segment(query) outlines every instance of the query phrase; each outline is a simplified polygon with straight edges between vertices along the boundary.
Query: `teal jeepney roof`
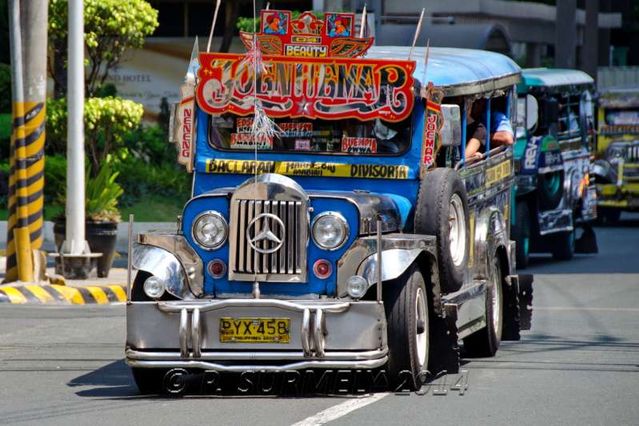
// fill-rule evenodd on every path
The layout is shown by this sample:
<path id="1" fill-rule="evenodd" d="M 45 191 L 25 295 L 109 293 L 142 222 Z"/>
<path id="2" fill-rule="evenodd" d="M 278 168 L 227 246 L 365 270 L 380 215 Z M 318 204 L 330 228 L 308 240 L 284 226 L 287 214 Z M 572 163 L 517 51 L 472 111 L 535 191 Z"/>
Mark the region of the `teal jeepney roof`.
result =
<path id="1" fill-rule="evenodd" d="M 590 85 L 594 84 L 594 79 L 584 72 L 579 70 L 571 69 L 532 68 L 522 70 L 522 80 L 520 86 L 524 91 L 532 87 L 548 87 L 571 86 Z"/>
<path id="2" fill-rule="evenodd" d="M 415 47 L 412 54 L 412 59 L 416 61 L 416 70 L 412 76 L 423 85 L 429 82 L 444 89 L 446 96 L 454 96 L 476 94 L 497 90 L 513 86 L 519 81 L 521 69 L 515 62 L 506 56 L 495 52 L 467 49 L 430 47 L 429 58 L 425 75 L 424 70 L 425 47 Z M 410 47 L 380 46 L 373 46 L 369 50 L 365 57 L 375 59 L 408 59 Z"/>

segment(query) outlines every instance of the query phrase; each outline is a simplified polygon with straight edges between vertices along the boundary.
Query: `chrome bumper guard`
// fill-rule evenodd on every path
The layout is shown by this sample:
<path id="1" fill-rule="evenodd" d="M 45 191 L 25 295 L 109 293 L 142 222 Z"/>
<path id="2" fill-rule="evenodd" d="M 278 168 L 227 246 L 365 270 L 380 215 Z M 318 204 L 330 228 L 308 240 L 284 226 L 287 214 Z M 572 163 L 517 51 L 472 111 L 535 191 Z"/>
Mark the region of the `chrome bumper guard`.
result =
<path id="1" fill-rule="evenodd" d="M 227 300 L 164 302 L 130 302 L 127 307 L 128 327 L 126 359 L 128 364 L 133 367 L 166 368 L 195 368 L 228 371 L 262 370 L 273 371 L 314 368 L 376 368 L 388 362 L 383 304 L 376 302 L 328 302 L 314 301 L 304 302 L 269 299 L 225 299 Z M 283 350 L 259 343 L 257 351 L 250 346 L 256 344 L 236 344 L 225 346 L 214 341 L 215 331 L 212 326 L 226 308 L 236 312 L 249 307 L 254 316 L 263 308 L 270 312 L 285 311 L 292 312 L 294 317 L 292 323 L 299 323 L 299 342 L 291 342 Z M 354 329 L 358 320 L 365 331 L 364 348 L 327 349 L 327 318 L 332 324 L 333 342 L 342 348 L 348 342 L 353 340 L 353 336 L 338 336 L 348 323 Z M 158 330 L 148 330 L 149 324 L 162 327 L 164 336 L 171 332 L 166 328 L 176 324 L 179 350 L 171 350 L 171 337 L 164 345 L 158 335 L 148 336 Z M 253 366 L 249 361 L 259 361 Z M 246 312 L 239 316 L 247 316 Z M 292 332 L 292 337 L 298 334 Z"/>

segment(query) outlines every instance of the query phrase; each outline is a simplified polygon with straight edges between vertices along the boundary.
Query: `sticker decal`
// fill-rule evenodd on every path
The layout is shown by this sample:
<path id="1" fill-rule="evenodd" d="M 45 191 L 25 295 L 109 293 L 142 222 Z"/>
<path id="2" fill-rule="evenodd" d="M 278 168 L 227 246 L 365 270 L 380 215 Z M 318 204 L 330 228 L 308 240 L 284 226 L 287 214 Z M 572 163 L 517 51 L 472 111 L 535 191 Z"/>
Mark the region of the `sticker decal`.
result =
<path id="1" fill-rule="evenodd" d="M 255 135 L 248 133 L 232 133 L 231 138 L 230 147 L 233 149 L 248 149 L 273 150 L 273 140 L 271 137 L 265 136 L 262 137 L 257 140 Z"/>
<path id="2" fill-rule="evenodd" d="M 377 140 L 374 138 L 352 137 L 343 137 L 341 143 L 341 152 L 347 153 L 368 154 L 372 154 L 377 153 Z"/>
<path id="3" fill-rule="evenodd" d="M 205 173 L 224 174 L 250 174 L 275 173 L 292 176 L 336 177 L 359 178 L 388 179 L 400 180 L 409 179 L 410 168 L 404 165 L 364 164 L 350 164 L 315 162 L 271 161 L 239 160 L 207 159 L 205 165 Z"/>

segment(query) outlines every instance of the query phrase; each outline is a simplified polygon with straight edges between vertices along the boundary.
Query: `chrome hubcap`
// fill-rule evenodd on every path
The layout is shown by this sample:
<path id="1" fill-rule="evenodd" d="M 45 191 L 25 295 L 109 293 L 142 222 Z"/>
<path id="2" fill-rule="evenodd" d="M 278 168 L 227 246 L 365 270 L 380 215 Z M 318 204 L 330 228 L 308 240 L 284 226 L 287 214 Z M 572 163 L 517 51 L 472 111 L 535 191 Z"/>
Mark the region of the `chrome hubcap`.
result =
<path id="1" fill-rule="evenodd" d="M 450 201 L 449 212 L 449 237 L 451 256 L 453 262 L 455 266 L 460 266 L 465 256 L 466 231 L 464 210 L 462 201 L 458 194 L 453 194 Z"/>
<path id="2" fill-rule="evenodd" d="M 491 293 L 492 311 L 493 315 L 492 320 L 496 336 L 500 341 L 502 332 L 502 296 L 501 275 L 499 269 L 499 265 L 493 260 L 492 265 L 493 289 Z"/>
<path id="3" fill-rule="evenodd" d="M 415 326 L 417 352 L 417 356 L 420 367 L 424 367 L 427 363 L 428 349 L 428 320 L 425 295 L 423 289 L 418 287 L 415 302 L 415 313 L 416 317 Z"/>

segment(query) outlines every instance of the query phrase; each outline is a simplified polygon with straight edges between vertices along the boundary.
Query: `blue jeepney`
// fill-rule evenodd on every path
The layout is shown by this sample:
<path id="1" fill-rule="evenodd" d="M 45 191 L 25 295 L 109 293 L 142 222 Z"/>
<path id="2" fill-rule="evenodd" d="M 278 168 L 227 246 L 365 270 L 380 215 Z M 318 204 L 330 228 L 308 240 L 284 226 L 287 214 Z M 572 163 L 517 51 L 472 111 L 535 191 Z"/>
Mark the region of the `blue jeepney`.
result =
<path id="1" fill-rule="evenodd" d="M 480 159 L 464 161 L 466 104 L 479 101 L 510 116 L 520 71 L 514 61 L 497 53 L 431 47 L 425 67 L 426 48 L 371 47 L 368 38 L 347 41 L 315 34 L 313 40 L 324 38 L 333 57 L 324 57 L 317 46 L 307 50 L 300 35 L 292 52 L 316 55 L 303 57 L 278 54 L 276 43 L 264 43 L 262 63 L 246 60 L 244 55 L 201 53 L 183 89 L 183 100 L 175 111 L 175 137 L 181 162 L 193 173 L 193 193 L 178 221 L 178 232 L 138 234 L 131 259 L 135 273 L 127 306 L 126 359 L 142 392 L 154 392 L 163 387 L 178 393 L 186 387 L 179 378 L 204 372 L 283 371 L 313 369 L 386 369 L 390 383 L 402 382 L 401 372 L 410 372 L 410 387 L 419 387 L 430 373 L 458 370 L 460 338 L 468 355 L 494 356 L 501 339 L 519 340 L 519 330 L 529 327 L 530 277 L 522 280 L 514 271 L 514 243 L 510 241 L 509 219 L 514 170 L 511 148 L 491 148 L 489 139 Z M 275 122 L 275 132 L 259 132 L 260 108 Z M 316 22 L 331 26 L 332 13 L 322 21 L 305 12 L 293 28 Z M 293 39 L 282 37 L 282 50 Z M 346 23 L 354 15 L 340 14 Z"/>

